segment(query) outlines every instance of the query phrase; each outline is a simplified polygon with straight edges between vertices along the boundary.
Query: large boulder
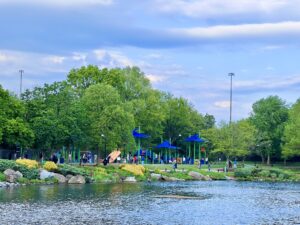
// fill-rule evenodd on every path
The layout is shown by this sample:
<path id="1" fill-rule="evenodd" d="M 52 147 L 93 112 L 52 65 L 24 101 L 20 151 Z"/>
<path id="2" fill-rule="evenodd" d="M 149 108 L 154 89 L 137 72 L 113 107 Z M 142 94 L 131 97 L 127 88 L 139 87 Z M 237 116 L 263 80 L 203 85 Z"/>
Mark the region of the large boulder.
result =
<path id="1" fill-rule="evenodd" d="M 53 177 L 57 179 L 59 183 L 66 183 L 66 177 L 62 175 L 57 173 L 53 173 Z"/>
<path id="2" fill-rule="evenodd" d="M 197 180 L 203 180 L 207 181 L 212 180 L 209 176 L 206 176 L 199 173 L 197 172 L 191 171 L 187 174 L 190 176 L 194 179 Z"/>
<path id="3" fill-rule="evenodd" d="M 74 175 L 67 174 L 66 177 L 66 181 L 68 184 L 68 182 L 73 176 Z"/>
<path id="4" fill-rule="evenodd" d="M 6 169 L 4 172 L 4 173 L 6 177 L 6 181 L 11 183 L 15 183 L 19 177 L 20 178 L 24 176 L 23 175 L 21 172 L 12 170 L 13 169 Z"/>
<path id="5" fill-rule="evenodd" d="M 165 181 L 184 181 L 184 179 L 179 179 L 174 177 L 162 176 L 160 180 Z"/>
<path id="6" fill-rule="evenodd" d="M 159 180 L 163 177 L 162 176 L 161 174 L 152 173 L 150 174 L 151 178 L 151 179 L 158 180 Z"/>
<path id="7" fill-rule="evenodd" d="M 55 173 L 51 172 L 46 171 L 48 170 L 43 169 L 41 170 L 40 171 L 40 179 L 42 180 L 46 180 L 44 179 L 50 178 L 54 176 L 53 174 Z"/>
<path id="8" fill-rule="evenodd" d="M 80 175 L 76 175 L 76 176 L 71 177 L 68 182 L 70 184 L 84 184 L 86 183 L 85 178 L 85 177 Z"/>

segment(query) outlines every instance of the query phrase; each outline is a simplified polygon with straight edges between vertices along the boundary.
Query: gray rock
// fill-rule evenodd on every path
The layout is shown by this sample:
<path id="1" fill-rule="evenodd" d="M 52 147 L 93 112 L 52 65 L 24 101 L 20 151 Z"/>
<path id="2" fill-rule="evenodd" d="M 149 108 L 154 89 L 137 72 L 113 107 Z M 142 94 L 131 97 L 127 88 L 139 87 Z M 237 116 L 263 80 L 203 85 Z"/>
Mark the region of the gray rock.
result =
<path id="1" fill-rule="evenodd" d="M 4 172 L 4 173 L 6 176 L 6 181 L 10 183 L 14 183 L 18 180 L 16 179 L 23 177 L 23 174 L 21 172 L 12 170 L 13 169 L 6 169 Z"/>
<path id="2" fill-rule="evenodd" d="M 84 184 L 86 183 L 85 179 L 86 178 L 80 175 L 76 175 L 76 176 L 71 177 L 69 181 L 67 182 L 70 184 Z"/>
<path id="3" fill-rule="evenodd" d="M 66 182 L 67 182 L 74 176 L 69 174 L 67 175 L 66 176 Z"/>
<path id="4" fill-rule="evenodd" d="M 66 183 L 66 177 L 62 175 L 57 173 L 53 173 L 53 177 L 55 177 L 58 181 L 60 183 Z"/>
<path id="5" fill-rule="evenodd" d="M 236 180 L 234 177 L 226 176 L 225 175 L 226 180 Z"/>
<path id="6" fill-rule="evenodd" d="M 162 177 L 162 175 L 161 174 L 151 173 L 150 175 L 152 179 L 160 180 Z"/>
<path id="7" fill-rule="evenodd" d="M 17 178 L 18 180 L 18 178 L 22 178 L 23 176 L 23 174 L 21 172 L 17 171 L 16 170 L 15 175 Z"/>
<path id="8" fill-rule="evenodd" d="M 41 171 L 40 169 L 40 179 L 42 180 L 55 176 L 53 175 L 54 173 L 53 172 L 49 172 L 46 170 L 42 169 Z"/>
<path id="9" fill-rule="evenodd" d="M 191 171 L 187 174 L 190 176 L 194 179 L 197 180 L 203 180 L 207 181 L 212 180 L 209 176 L 206 176 L 199 173 L 197 172 Z"/>
<path id="10" fill-rule="evenodd" d="M 3 173 L 7 176 L 12 175 L 14 175 L 16 172 L 14 170 L 10 169 L 6 169 Z"/>
<path id="11" fill-rule="evenodd" d="M 174 177 L 162 176 L 160 180 L 165 181 L 184 181 L 184 179 L 179 179 Z"/>
<path id="12" fill-rule="evenodd" d="M 126 177 L 124 180 L 124 182 L 128 182 L 133 183 L 138 181 L 134 178 L 136 177 Z"/>

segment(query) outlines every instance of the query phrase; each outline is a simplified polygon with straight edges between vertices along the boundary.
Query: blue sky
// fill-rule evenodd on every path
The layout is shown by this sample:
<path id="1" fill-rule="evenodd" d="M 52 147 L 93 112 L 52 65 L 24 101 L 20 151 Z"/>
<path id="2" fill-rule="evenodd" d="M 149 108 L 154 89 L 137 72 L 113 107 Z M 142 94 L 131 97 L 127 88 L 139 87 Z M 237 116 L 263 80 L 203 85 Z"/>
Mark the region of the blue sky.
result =
<path id="1" fill-rule="evenodd" d="M 141 68 L 152 83 L 153 87 L 187 98 L 202 113 L 214 114 L 218 121 L 229 119 L 229 81 L 228 73 L 234 72 L 233 85 L 233 119 L 237 120 L 249 116 L 252 104 L 261 98 L 271 95 L 277 95 L 286 100 L 288 104 L 295 102 L 300 92 L 300 41 L 300 0 L 143 0 L 8 0 L 0 0 L 0 84 L 5 88 L 18 93 L 19 83 L 19 69 L 24 69 L 24 89 L 66 78 L 68 71 L 72 68 L 90 64 L 94 64 L 100 67 L 114 67 L 137 66 Z"/>

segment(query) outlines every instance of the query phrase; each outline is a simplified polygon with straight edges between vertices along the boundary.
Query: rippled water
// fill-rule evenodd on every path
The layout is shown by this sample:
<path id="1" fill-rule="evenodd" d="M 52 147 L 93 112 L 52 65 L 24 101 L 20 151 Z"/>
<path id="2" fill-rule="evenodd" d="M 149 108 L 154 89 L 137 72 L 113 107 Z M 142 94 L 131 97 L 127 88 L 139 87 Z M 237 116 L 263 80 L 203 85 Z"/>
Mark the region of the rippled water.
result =
<path id="1" fill-rule="evenodd" d="M 267 183 L 215 181 L 211 182 L 148 183 L 130 184 L 105 184 L 30 186 L 8 189 L 0 189 L 0 225 L 13 224 L 163 224 L 186 224 L 190 225 L 197 224 L 222 225 L 231 224 L 300 224 L 300 184 L 292 183 Z M 193 199 L 159 198 L 158 195 L 174 195 L 195 196 L 199 198 Z"/>

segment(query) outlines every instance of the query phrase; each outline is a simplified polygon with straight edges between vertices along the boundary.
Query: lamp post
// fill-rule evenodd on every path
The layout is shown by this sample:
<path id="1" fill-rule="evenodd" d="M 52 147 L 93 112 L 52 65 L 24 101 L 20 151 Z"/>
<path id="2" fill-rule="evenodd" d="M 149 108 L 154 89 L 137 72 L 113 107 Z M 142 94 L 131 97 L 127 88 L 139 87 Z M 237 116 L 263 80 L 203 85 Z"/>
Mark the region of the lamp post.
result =
<path id="1" fill-rule="evenodd" d="M 106 153 L 107 155 L 106 148 L 106 136 L 103 134 L 101 134 L 101 136 L 104 140 L 104 145 L 105 157 L 106 159 Z"/>
<path id="2" fill-rule="evenodd" d="M 230 82 L 231 80 L 230 85 L 230 125 L 232 121 L 232 77 L 236 74 L 232 73 L 229 73 L 228 76 L 230 76 Z"/>
<path id="3" fill-rule="evenodd" d="M 20 76 L 20 90 L 19 97 L 21 100 L 22 90 L 22 82 L 24 70 L 22 69 L 19 70 Z"/>

